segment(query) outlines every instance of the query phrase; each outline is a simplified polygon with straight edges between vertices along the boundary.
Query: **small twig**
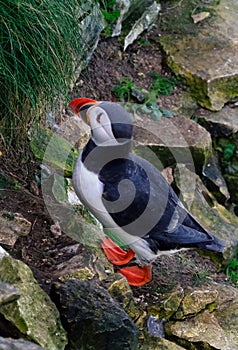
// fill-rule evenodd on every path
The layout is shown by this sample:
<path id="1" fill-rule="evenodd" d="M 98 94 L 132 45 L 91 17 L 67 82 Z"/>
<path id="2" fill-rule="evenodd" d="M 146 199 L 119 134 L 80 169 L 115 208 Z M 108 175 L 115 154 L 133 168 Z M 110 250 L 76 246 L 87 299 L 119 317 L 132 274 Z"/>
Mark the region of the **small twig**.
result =
<path id="1" fill-rule="evenodd" d="M 37 216 L 31 226 L 30 233 L 32 232 L 35 226 L 37 220 Z"/>
<path id="2" fill-rule="evenodd" d="M 175 6 L 168 8 L 167 8 L 165 12 L 167 12 L 176 8 L 181 5 L 181 4 L 183 1 L 184 0 L 180 0 Z"/>

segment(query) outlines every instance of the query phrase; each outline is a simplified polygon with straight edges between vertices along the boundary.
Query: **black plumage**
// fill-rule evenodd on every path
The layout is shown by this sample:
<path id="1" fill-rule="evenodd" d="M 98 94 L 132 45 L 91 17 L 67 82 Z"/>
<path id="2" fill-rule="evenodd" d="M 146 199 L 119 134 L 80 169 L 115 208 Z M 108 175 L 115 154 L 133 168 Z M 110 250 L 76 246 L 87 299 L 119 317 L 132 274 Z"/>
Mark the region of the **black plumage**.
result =
<path id="1" fill-rule="evenodd" d="M 99 179 L 104 185 L 103 198 L 103 202 L 107 210 L 117 225 L 125 228 L 127 232 L 133 235 L 137 235 L 146 240 L 154 253 L 159 251 L 192 247 L 210 250 L 220 252 L 224 250 L 224 244 L 210 233 L 206 231 L 188 211 L 184 207 L 172 188 L 167 182 L 158 169 L 145 160 L 135 155 L 130 153 L 127 159 L 119 159 L 111 161 L 102 168 L 99 174 Z M 127 197 L 133 197 L 132 202 L 124 210 L 116 211 L 113 207 L 113 203 L 117 200 L 117 208 L 123 207 Z M 147 207 L 149 211 L 141 221 L 133 225 L 133 223 L 137 218 L 142 216 Z M 129 181 L 125 185 L 124 191 L 121 186 L 121 193 L 119 193 L 118 188 L 120 182 L 126 179 Z M 134 192 L 130 194 L 130 182 L 134 187 Z M 170 225 L 174 215 L 174 225 Z M 153 198 L 151 203 L 148 202 L 151 197 Z"/>

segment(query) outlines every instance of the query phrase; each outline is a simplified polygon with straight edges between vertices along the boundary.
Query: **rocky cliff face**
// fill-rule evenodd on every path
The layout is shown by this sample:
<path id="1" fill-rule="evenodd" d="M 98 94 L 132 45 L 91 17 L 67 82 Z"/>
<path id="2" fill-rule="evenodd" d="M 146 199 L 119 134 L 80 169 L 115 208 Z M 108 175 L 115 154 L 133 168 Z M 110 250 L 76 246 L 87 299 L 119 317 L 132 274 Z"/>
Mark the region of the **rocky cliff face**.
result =
<path id="1" fill-rule="evenodd" d="M 58 350 L 89 349 L 151 349 L 238 350 L 238 292 L 223 276 L 222 283 L 215 283 L 209 276 L 188 287 L 181 286 L 178 280 L 172 281 L 173 277 L 166 278 L 174 287 L 168 292 L 157 283 L 135 292 L 121 275 L 115 274 L 112 267 L 103 255 L 96 239 L 103 237 L 103 230 L 83 208 L 68 199 L 75 198 L 71 190 L 65 186 L 65 176 L 70 177 L 78 151 L 72 150 L 78 138 L 81 149 L 89 137 L 88 130 L 74 120 L 67 130 L 57 124 L 57 134 L 43 128 L 39 137 L 32 141 L 33 152 L 43 161 L 42 182 L 46 173 L 47 180 L 42 187 L 45 204 L 56 224 L 51 226 L 51 234 L 59 238 L 63 231 L 78 242 L 67 247 L 71 258 L 55 266 L 47 284 L 54 280 L 50 295 L 43 291 L 27 265 L 1 250 L 0 271 L 0 331 L 0 349 Z M 201 105 L 217 113 L 198 110 L 197 105 L 182 94 L 177 101 L 179 106 L 174 106 L 173 101 L 178 95 L 168 99 L 169 106 L 173 111 L 171 119 L 163 117 L 159 120 L 152 120 L 149 115 L 139 116 L 135 113 L 135 150 L 139 155 L 152 156 L 161 167 L 178 163 L 172 176 L 169 168 L 165 174 L 170 182 L 174 181 L 184 203 L 204 226 L 226 242 L 226 250 L 222 256 L 210 255 L 207 259 L 215 261 L 215 270 L 224 269 L 237 248 L 238 234 L 238 218 L 221 205 L 230 200 L 234 205 L 238 205 L 237 188 L 237 155 L 238 141 L 237 112 L 238 80 L 237 51 L 237 1 L 233 0 L 191 7 L 191 1 L 184 1 L 164 12 L 162 21 L 170 34 L 162 36 L 160 40 L 169 66 L 190 88 L 193 98 Z M 19 240 L 23 241 L 19 254 L 23 260 L 32 242 L 30 236 L 27 247 L 23 245 L 37 222 L 5 210 L 0 212 L 0 242 L 8 250 L 13 250 Z M 77 75 L 89 61 L 105 23 L 97 2 L 85 2 L 79 17 L 82 34 L 82 66 L 78 67 Z M 141 33 L 140 23 L 148 24 L 143 8 L 146 2 L 154 10 L 153 17 L 155 21 L 159 11 L 158 2 L 149 1 L 121 1 L 121 15 L 114 28 L 114 35 L 139 6 L 135 27 Z M 207 182 L 211 181 L 217 192 L 215 197 L 202 182 L 199 175 Z M 45 253 L 49 255 L 58 250 L 58 254 L 67 255 L 66 250 L 59 250 L 56 237 L 53 248 Z M 224 177 L 214 154 L 214 144 L 226 172 Z M 157 281 L 163 278 L 163 270 L 158 261 L 155 266 Z M 172 261 L 171 269 L 183 259 L 188 257 L 183 256 Z M 232 98 L 230 105 L 218 111 Z M 199 124 L 189 118 L 196 116 Z M 87 247 L 80 250 L 82 244 Z M 235 148 L 228 148 L 231 143 Z"/>

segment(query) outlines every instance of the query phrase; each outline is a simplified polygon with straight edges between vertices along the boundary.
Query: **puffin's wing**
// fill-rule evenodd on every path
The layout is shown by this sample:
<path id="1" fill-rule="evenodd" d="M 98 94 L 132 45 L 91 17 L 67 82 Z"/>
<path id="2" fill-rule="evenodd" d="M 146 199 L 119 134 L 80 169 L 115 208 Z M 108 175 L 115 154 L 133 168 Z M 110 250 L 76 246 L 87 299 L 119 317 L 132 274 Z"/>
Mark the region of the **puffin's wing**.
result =
<path id="1" fill-rule="evenodd" d="M 123 227 L 124 230 L 130 234 L 142 237 L 148 241 L 155 253 L 158 250 L 166 250 L 184 247 L 195 247 L 219 251 L 223 250 L 224 244 L 210 233 L 206 231 L 190 213 L 186 209 L 160 172 L 157 168 L 147 161 L 135 155 L 131 154 L 129 159 L 123 162 L 117 161 L 105 167 L 103 176 L 99 179 L 104 182 L 104 190 L 102 196 L 103 203 L 109 213 L 118 226 Z"/>
<path id="2" fill-rule="evenodd" d="M 226 244 L 208 231 L 202 226 L 192 214 L 185 209 L 180 201 L 179 201 L 177 206 L 178 210 L 183 210 L 184 212 L 182 215 L 184 219 L 178 227 L 173 233 L 176 237 L 176 240 L 180 239 L 180 237 L 183 237 L 182 243 L 184 244 L 187 243 L 194 247 L 205 249 L 218 252 L 222 252 Z M 174 197 L 171 199 L 174 200 Z"/>
<path id="3" fill-rule="evenodd" d="M 125 160 L 115 160 L 110 162 L 104 166 L 99 175 L 100 181 L 104 184 L 104 188 L 102 196 L 103 203 L 106 209 L 118 226 L 122 227 L 127 232 L 133 235 L 144 236 L 160 221 L 160 225 L 161 231 L 167 230 L 174 208 L 171 206 L 167 208 L 168 200 L 170 188 L 167 182 L 158 170 L 149 163 L 141 158 L 131 154 L 129 158 Z M 160 220 L 163 216 L 166 209 L 168 214 L 162 221 Z"/>

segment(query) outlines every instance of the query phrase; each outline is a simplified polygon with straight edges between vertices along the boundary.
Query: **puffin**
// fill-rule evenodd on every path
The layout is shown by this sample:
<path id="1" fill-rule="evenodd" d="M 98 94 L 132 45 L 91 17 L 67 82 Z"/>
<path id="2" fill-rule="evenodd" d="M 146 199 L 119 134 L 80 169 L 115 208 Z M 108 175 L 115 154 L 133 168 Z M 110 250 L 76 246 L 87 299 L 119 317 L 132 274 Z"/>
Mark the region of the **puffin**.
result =
<path id="1" fill-rule="evenodd" d="M 79 155 L 73 173 L 72 179 L 74 190 L 82 203 L 101 223 L 106 231 L 114 234 L 106 236 L 101 242 L 101 246 L 107 258 L 114 265 L 114 270 L 124 275 L 131 286 L 142 286 L 152 280 L 152 263 L 160 255 L 173 253 L 185 249 L 196 248 L 220 253 L 224 251 L 225 243 L 202 227 L 185 207 L 160 171 L 148 161 L 133 153 L 133 121 L 131 116 L 120 104 L 108 101 L 98 101 L 88 98 L 81 97 L 73 100 L 69 103 L 69 107 L 75 115 L 83 119 L 91 128 L 91 137 Z M 113 237 L 117 237 L 124 244 L 120 244 Z"/>

